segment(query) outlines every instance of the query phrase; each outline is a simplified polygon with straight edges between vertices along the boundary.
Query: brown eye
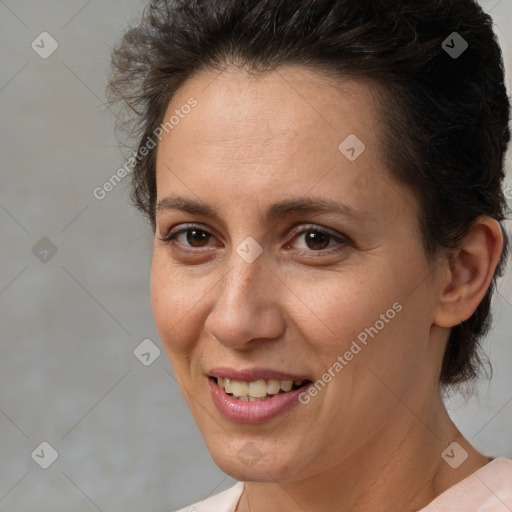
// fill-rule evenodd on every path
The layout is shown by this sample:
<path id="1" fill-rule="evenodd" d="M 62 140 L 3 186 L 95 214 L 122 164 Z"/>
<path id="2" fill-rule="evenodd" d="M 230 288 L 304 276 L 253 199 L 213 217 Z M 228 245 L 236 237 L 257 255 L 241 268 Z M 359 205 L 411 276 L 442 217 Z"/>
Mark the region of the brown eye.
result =
<path id="1" fill-rule="evenodd" d="M 347 243 L 348 241 L 345 237 L 336 235 L 323 229 L 313 226 L 309 226 L 295 234 L 294 241 L 304 239 L 304 245 L 298 249 L 316 252 L 321 252 L 334 246 L 339 245 L 343 248 Z"/>
<path id="2" fill-rule="evenodd" d="M 159 239 L 166 243 L 170 243 L 176 240 L 182 245 L 186 247 L 194 247 L 198 248 L 206 246 L 207 243 L 212 235 L 204 230 L 196 227 L 189 227 L 175 232 L 168 235 L 165 237 Z"/>
<path id="3" fill-rule="evenodd" d="M 208 241 L 210 235 L 205 232 L 206 231 L 195 229 L 189 229 L 181 232 L 186 234 L 186 240 L 191 246 L 196 247 L 201 247 L 204 245 L 203 242 Z"/>
<path id="4" fill-rule="evenodd" d="M 326 248 L 329 244 L 329 239 L 333 237 L 331 237 L 322 232 L 314 231 L 308 231 L 305 235 L 305 241 L 309 248 L 313 250 L 321 250 Z"/>

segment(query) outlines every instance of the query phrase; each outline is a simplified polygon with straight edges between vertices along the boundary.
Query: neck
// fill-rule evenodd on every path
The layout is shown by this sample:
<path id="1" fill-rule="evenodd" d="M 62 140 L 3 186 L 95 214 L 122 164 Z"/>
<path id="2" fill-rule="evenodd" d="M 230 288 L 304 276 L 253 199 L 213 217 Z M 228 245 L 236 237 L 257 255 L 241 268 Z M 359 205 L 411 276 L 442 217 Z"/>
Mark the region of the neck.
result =
<path id="1" fill-rule="evenodd" d="M 489 459 L 478 452 L 467 442 L 450 419 L 439 396 L 431 406 L 426 408 L 421 415 L 404 405 L 400 411 L 400 417 L 395 417 L 375 433 L 372 438 L 359 447 L 337 465 L 323 472 L 299 481 L 279 482 L 278 478 L 271 483 L 248 482 L 237 509 L 240 512 L 272 512 L 303 509 L 309 512 L 319 512 L 347 510 L 354 512 L 376 512 L 417 511 L 424 507 L 440 494 L 488 463 Z M 441 457 L 442 452 L 454 441 L 463 447 L 468 454 L 468 459 L 454 470 Z"/>

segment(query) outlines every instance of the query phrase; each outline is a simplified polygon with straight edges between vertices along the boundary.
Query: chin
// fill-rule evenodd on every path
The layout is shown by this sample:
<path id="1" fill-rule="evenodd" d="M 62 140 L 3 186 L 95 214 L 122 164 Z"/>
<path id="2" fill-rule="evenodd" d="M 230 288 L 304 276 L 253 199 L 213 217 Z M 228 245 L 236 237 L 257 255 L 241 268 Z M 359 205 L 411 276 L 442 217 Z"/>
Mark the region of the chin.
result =
<path id="1" fill-rule="evenodd" d="M 269 446 L 266 450 L 256 448 L 256 443 L 248 441 L 229 442 L 230 448 L 228 449 L 219 447 L 212 448 L 208 447 L 210 455 L 217 466 L 224 472 L 233 478 L 239 481 L 268 482 L 273 482 L 278 481 L 283 482 L 297 479 L 297 474 L 298 468 L 296 462 L 292 461 L 291 458 Z"/>

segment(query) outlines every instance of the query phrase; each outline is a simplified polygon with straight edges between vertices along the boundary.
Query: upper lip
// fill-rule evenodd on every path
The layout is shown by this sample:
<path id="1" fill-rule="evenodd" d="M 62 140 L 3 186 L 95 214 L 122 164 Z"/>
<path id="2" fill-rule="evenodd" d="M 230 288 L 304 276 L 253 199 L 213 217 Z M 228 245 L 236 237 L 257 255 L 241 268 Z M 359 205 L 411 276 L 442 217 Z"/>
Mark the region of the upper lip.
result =
<path id="1" fill-rule="evenodd" d="M 271 369 L 264 368 L 236 369 L 225 367 L 219 367 L 211 369 L 208 373 L 208 376 L 219 378 L 217 377 L 227 378 L 231 380 L 237 380 L 250 382 L 260 380 L 265 380 L 274 379 L 282 381 L 283 380 L 289 380 L 293 381 L 300 380 L 304 381 L 311 380 L 310 378 L 301 374 L 293 374 Z"/>

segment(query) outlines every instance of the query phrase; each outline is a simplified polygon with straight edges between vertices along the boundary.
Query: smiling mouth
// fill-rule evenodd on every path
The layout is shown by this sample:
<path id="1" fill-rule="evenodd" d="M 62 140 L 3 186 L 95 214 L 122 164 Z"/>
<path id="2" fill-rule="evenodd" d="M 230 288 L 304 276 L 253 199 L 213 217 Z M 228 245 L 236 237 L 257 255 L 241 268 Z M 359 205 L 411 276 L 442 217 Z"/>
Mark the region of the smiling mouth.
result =
<path id="1" fill-rule="evenodd" d="M 285 394 L 308 385 L 313 381 L 307 380 L 280 380 L 274 379 L 250 381 L 250 382 L 225 378 L 219 377 L 208 377 L 212 380 L 229 396 L 240 401 L 258 402 L 272 399 L 275 395 Z"/>

